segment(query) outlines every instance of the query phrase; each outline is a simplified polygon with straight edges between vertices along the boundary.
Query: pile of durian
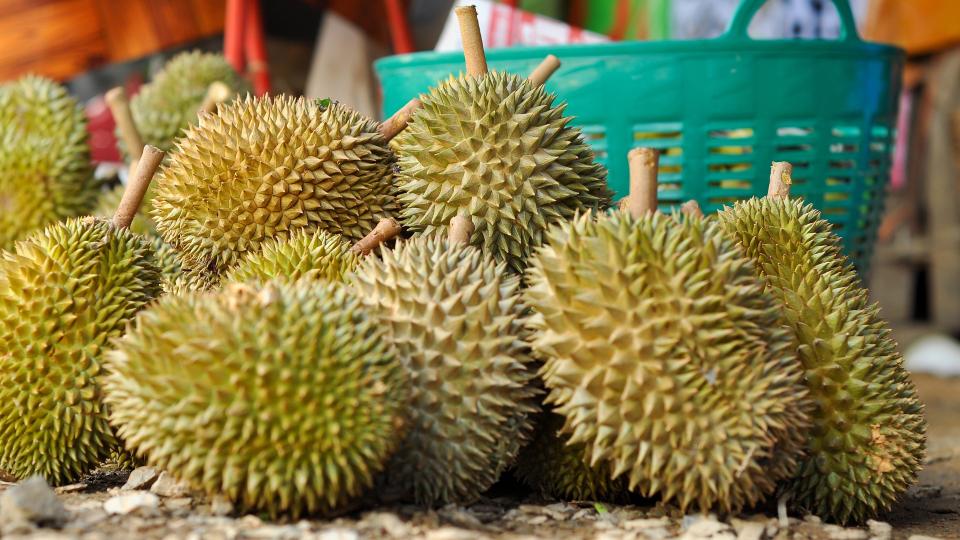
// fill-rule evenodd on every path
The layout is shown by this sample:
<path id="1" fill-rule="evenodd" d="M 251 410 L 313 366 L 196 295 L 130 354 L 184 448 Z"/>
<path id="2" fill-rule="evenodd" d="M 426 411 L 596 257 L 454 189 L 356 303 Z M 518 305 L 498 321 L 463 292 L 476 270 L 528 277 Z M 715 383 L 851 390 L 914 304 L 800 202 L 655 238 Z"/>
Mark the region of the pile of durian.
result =
<path id="1" fill-rule="evenodd" d="M 281 96 L 254 98 L 221 57 L 191 53 L 175 59 L 129 104 L 116 92 L 111 100 L 133 173 L 124 191 L 102 193 L 91 172 L 83 115 L 62 87 L 33 76 L 0 86 L 0 389 L 0 470 L 21 479 L 37 473 L 53 483 L 69 483 L 111 459 L 160 467 L 195 488 L 230 498 L 239 508 L 284 517 L 325 514 L 355 505 L 403 500 L 430 506 L 471 502 L 508 473 L 549 498 L 619 501 L 652 496 L 683 511 L 736 512 L 776 498 L 836 522 L 859 522 L 887 511 L 915 479 L 924 456 L 925 426 L 920 403 L 891 336 L 828 225 L 814 208 L 788 196 L 789 166 L 774 163 L 770 194 L 705 217 L 691 204 L 681 213 L 659 214 L 656 202 L 657 153 L 643 148 L 631 152 L 630 195 L 613 210 L 604 170 L 542 82 L 557 65 L 552 57 L 529 78 L 487 70 L 473 10 L 460 8 L 468 72 L 440 83 L 381 125 L 340 104 Z"/>

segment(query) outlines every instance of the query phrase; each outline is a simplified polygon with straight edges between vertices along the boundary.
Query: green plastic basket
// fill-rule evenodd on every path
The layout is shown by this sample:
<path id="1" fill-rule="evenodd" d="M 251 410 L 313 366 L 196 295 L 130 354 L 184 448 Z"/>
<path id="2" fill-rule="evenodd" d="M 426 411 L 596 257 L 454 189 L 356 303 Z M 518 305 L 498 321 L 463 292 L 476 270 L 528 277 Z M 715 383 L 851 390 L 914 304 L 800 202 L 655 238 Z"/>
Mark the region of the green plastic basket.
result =
<path id="1" fill-rule="evenodd" d="M 567 110 L 609 171 L 609 185 L 621 197 L 628 188 L 627 151 L 640 145 L 662 149 L 659 197 L 663 209 L 695 198 L 708 213 L 734 201 L 766 193 L 771 161 L 785 160 L 794 164 L 794 194 L 814 204 L 834 224 L 851 259 L 863 273 L 869 264 L 888 179 L 904 54 L 902 49 L 861 41 L 847 0 L 833 0 L 843 25 L 839 40 L 753 40 L 747 33 L 749 22 L 765 0 L 742 0 L 725 35 L 712 40 L 643 42 L 498 49 L 487 52 L 490 68 L 527 74 L 549 53 L 555 53 L 564 63 L 546 86 L 568 104 Z M 384 111 L 392 112 L 448 75 L 465 70 L 462 55 L 455 53 L 418 53 L 384 58 L 374 64 L 383 86 Z"/>

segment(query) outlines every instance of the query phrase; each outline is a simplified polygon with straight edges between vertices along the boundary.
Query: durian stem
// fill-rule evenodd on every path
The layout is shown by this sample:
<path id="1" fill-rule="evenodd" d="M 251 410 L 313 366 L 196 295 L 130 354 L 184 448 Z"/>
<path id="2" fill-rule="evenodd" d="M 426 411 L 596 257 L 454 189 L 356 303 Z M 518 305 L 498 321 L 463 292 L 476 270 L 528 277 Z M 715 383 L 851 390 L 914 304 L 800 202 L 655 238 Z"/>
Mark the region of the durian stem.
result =
<path id="1" fill-rule="evenodd" d="M 131 163 L 136 163 L 139 159 L 143 151 L 144 143 L 134 121 L 125 90 L 123 87 L 116 87 L 105 93 L 105 99 L 114 119 L 131 159 Z"/>
<path id="2" fill-rule="evenodd" d="M 534 86 L 542 86 L 553 74 L 560 67 L 561 63 L 559 59 L 554 55 L 550 54 L 539 64 L 529 76 L 528 79 Z"/>
<path id="3" fill-rule="evenodd" d="M 220 81 L 214 81 L 208 88 L 206 94 L 199 110 L 199 115 L 214 113 L 218 105 L 227 101 L 232 97 L 232 90 L 224 83 Z"/>
<path id="4" fill-rule="evenodd" d="M 395 220 L 391 218 L 383 218 L 373 230 L 351 247 L 351 252 L 366 256 L 383 243 L 397 236 L 400 232 L 401 228 L 399 223 Z"/>
<path id="5" fill-rule="evenodd" d="M 681 213 L 689 217 L 695 217 L 702 218 L 704 215 L 700 207 L 699 203 L 695 200 L 689 200 L 681 206 Z"/>
<path id="6" fill-rule="evenodd" d="M 419 99 L 415 98 L 411 100 L 379 126 L 378 130 L 385 140 L 389 142 L 398 134 L 405 129 L 412 115 L 420 108 L 421 104 Z"/>
<path id="7" fill-rule="evenodd" d="M 488 70 L 483 47 L 482 38 L 478 21 L 476 7 L 470 6 L 457 7 L 455 11 L 458 19 L 467 72 L 471 76 L 478 77 L 486 74 Z"/>
<path id="8" fill-rule="evenodd" d="M 451 244 L 468 244 L 475 229 L 473 222 L 469 217 L 458 215 L 453 217 L 450 223 L 448 233 L 448 239 Z"/>
<path id="9" fill-rule="evenodd" d="M 792 173 L 792 165 L 787 162 L 773 162 L 771 166 L 770 180 L 767 197 L 773 199 L 785 199 L 789 198 L 792 181 L 791 175 Z"/>
<path id="10" fill-rule="evenodd" d="M 152 146 L 147 145 L 144 149 L 142 155 L 138 161 L 136 172 L 128 181 L 120 203 L 113 217 L 113 224 L 119 228 L 128 228 L 132 222 L 141 204 L 145 194 L 148 189 L 154 175 L 164 156 L 164 152 Z"/>
<path id="11" fill-rule="evenodd" d="M 657 210 L 657 184 L 659 153 L 655 148 L 635 148 L 628 153 L 630 180 L 629 193 L 626 204 L 627 210 L 635 219 Z"/>

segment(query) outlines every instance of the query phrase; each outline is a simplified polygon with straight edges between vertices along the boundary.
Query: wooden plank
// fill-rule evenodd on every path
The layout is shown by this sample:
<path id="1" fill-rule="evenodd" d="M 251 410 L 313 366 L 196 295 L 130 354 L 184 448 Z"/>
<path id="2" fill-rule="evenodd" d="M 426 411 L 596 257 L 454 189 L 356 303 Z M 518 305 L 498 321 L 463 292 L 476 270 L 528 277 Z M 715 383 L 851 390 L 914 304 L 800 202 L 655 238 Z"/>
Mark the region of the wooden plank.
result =
<path id="1" fill-rule="evenodd" d="M 0 0 L 0 17 L 6 17 L 15 14 L 19 12 L 36 8 L 42 5 L 49 4 L 59 3 L 63 0 Z"/>
<path id="2" fill-rule="evenodd" d="M 869 292 L 871 300 L 879 303 L 881 308 L 881 315 L 895 326 L 908 322 L 912 320 L 916 300 L 914 286 L 915 266 L 903 263 L 903 253 L 898 251 L 896 244 L 877 244 L 870 274 Z M 927 255 L 924 250 L 920 255 Z"/>
<path id="3" fill-rule="evenodd" d="M 212 35 L 223 32 L 225 19 L 226 0 L 191 0 L 192 9 L 199 33 L 205 36 Z"/>
<path id="4" fill-rule="evenodd" d="M 46 76 L 56 80 L 64 81 L 71 78 L 77 74 L 95 68 L 107 62 L 103 41 L 90 41 L 85 43 L 73 44 L 68 47 L 46 53 L 41 57 L 26 57 L 10 62 L 6 61 L 0 62 L 0 81 L 12 80 L 28 73 Z"/>
<path id="5" fill-rule="evenodd" d="M 190 0 L 158 0 L 150 2 L 151 19 L 161 47 L 166 48 L 182 44 L 196 38 L 200 33 L 194 17 L 193 9 Z"/>
<path id="6" fill-rule="evenodd" d="M 95 0 L 104 26 L 104 33 L 107 44 L 109 58 L 112 62 L 136 58 L 149 54 L 160 48 L 160 42 L 150 18 L 150 0 L 127 0 L 121 4 L 114 0 Z"/>
<path id="7" fill-rule="evenodd" d="M 107 53 L 98 12 L 90 0 L 58 0 L 36 4 L 29 9 L 15 10 L 0 18 L 0 70 L 5 78 L 14 77 L 30 71 L 62 79 L 95 66 L 106 59 Z"/>
<path id="8" fill-rule="evenodd" d="M 930 275 L 931 313 L 933 323 L 944 330 L 953 331 L 960 330 L 960 289 L 956 281 L 960 273 L 960 213 L 956 212 L 960 204 L 960 193 L 956 180 L 960 173 L 953 154 L 952 127 L 952 113 L 960 104 L 960 49 L 943 54 L 931 71 L 929 89 L 932 107 L 929 123 L 926 186 L 926 199 L 931 255 Z"/>

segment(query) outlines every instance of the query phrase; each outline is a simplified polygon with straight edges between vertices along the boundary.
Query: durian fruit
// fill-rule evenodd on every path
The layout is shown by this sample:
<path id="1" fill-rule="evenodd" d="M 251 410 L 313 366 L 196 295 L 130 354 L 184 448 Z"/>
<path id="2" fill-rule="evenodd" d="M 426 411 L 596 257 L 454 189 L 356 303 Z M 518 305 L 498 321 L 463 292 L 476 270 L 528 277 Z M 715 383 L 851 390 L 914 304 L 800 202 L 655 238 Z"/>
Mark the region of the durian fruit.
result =
<path id="1" fill-rule="evenodd" d="M 135 324 L 109 354 L 109 375 L 105 384 L 112 420 L 130 450 L 196 488 L 226 496 L 241 509 L 293 516 L 335 509 L 371 484 L 402 436 L 408 383 L 382 328 L 351 291 L 340 284 L 300 281 L 229 285 L 223 292 L 165 296 L 138 317 Z"/>
<path id="2" fill-rule="evenodd" d="M 532 258 L 525 298 L 537 314 L 531 320 L 534 350 L 546 359 L 540 373 L 549 392 L 547 402 L 566 419 L 561 431 L 572 444 L 584 446 L 590 465 L 610 464 L 613 478 L 626 477 L 628 488 L 678 505 L 681 509 L 735 511 L 761 501 L 794 472 L 804 446 L 809 404 L 791 332 L 778 321 L 778 306 L 755 275 L 752 262 L 722 234 L 715 222 L 696 216 L 656 214 L 655 151 L 640 148 L 630 153 L 631 185 L 627 211 L 606 215 L 587 214 L 549 230 L 547 243 Z"/>
<path id="3" fill-rule="evenodd" d="M 13 242 L 36 230 L 63 219 L 82 215 L 92 210 L 99 192 L 90 162 L 86 119 L 78 103 L 56 82 L 38 76 L 27 76 L 0 86 L 0 249 L 12 248 Z"/>
<path id="4" fill-rule="evenodd" d="M 189 127 L 196 124 L 199 112 L 210 87 L 217 82 L 223 84 L 235 95 L 246 95 L 250 90 L 249 85 L 230 65 L 221 54 L 191 51 L 178 54 L 168 61 L 158 73 L 131 99 L 131 109 L 134 122 L 143 137 L 143 142 L 165 150 L 172 150 L 174 141 Z"/>
<path id="5" fill-rule="evenodd" d="M 264 242 L 289 238 L 295 231 L 320 229 L 343 236 L 349 242 L 358 240 L 381 219 L 395 214 L 396 206 L 391 186 L 394 158 L 376 124 L 337 102 L 325 107 L 312 101 L 282 96 L 236 100 L 219 108 L 217 116 L 207 115 L 187 131 L 160 174 L 154 197 L 152 215 L 164 240 L 179 251 L 187 268 L 200 268 L 221 275 L 246 254 L 260 251 Z"/>
<path id="6" fill-rule="evenodd" d="M 183 270 L 181 261 L 176 251 L 170 246 L 163 242 L 156 231 L 154 223 L 148 214 L 144 212 L 144 207 L 149 208 L 150 200 L 150 190 L 145 195 L 140 209 L 134 218 L 129 228 L 131 232 L 144 236 L 151 242 L 164 280 L 172 282 L 178 280 Z M 122 198 L 125 189 L 124 185 L 119 185 L 101 195 L 93 212 L 94 217 L 109 217 L 115 212 Z"/>
<path id="7" fill-rule="evenodd" d="M 379 246 L 400 234 L 401 228 L 398 222 L 391 218 L 383 218 L 378 225 L 363 238 L 350 247 L 341 236 L 318 230 L 311 233 L 299 231 L 286 240 L 265 243 L 262 252 L 252 253 L 245 257 L 223 277 L 223 283 L 264 282 L 276 278 L 288 280 L 307 279 L 317 281 L 349 281 L 351 274 L 359 264 L 361 257 L 368 255 Z"/>
<path id="8" fill-rule="evenodd" d="M 853 267 L 841 253 L 840 240 L 813 206 L 788 198 L 790 166 L 783 162 L 773 164 L 770 194 L 765 198 L 740 202 L 719 212 L 720 227 L 756 261 L 755 269 L 764 280 L 768 291 L 778 300 L 783 321 L 792 329 L 799 342 L 798 354 L 805 371 L 804 380 L 816 406 L 811 416 L 813 423 L 808 442 L 809 452 L 790 488 L 794 502 L 824 518 L 843 523 L 860 522 L 886 511 L 915 481 L 925 453 L 925 424 L 923 409 L 887 325 L 880 319 L 878 305 L 870 303 Z"/>
<path id="9" fill-rule="evenodd" d="M 564 421 L 564 417 L 547 411 L 538 423 L 537 432 L 530 444 L 521 450 L 514 468 L 514 475 L 529 487 L 544 496 L 565 500 L 622 502 L 629 498 L 626 480 L 622 477 L 611 480 L 612 470 L 606 461 L 593 466 L 588 463 L 586 448 L 581 444 L 567 444 L 568 438 L 560 433 Z"/>
<path id="10" fill-rule="evenodd" d="M 103 356 L 109 340 L 122 334 L 132 317 L 160 294 L 160 272 L 149 242 L 127 230 L 139 201 L 163 154 L 151 148 L 144 155 L 139 172 L 112 221 L 93 217 L 78 218 L 56 223 L 17 242 L 13 251 L 0 254 L 0 360 L 0 469 L 22 479 L 38 473 L 51 483 L 59 484 L 75 480 L 102 462 L 117 445 L 102 398 Z"/>
<path id="11" fill-rule="evenodd" d="M 224 283 L 238 283 L 253 281 L 263 282 L 278 277 L 294 280 L 301 278 L 326 281 L 343 281 L 346 275 L 353 271 L 359 262 L 359 256 L 351 250 L 351 245 L 340 236 L 318 229 L 312 232 L 305 230 L 300 230 L 283 240 L 272 240 L 264 243 L 261 251 L 249 254 L 240 260 L 223 278 Z"/>
<path id="12" fill-rule="evenodd" d="M 409 433 L 386 469 L 383 491 L 427 505 L 470 502 L 491 486 L 511 463 L 532 434 L 532 415 L 537 412 L 537 391 L 531 384 L 536 372 L 525 339 L 525 307 L 519 295 L 520 280 L 486 254 L 466 244 L 471 226 L 468 218 L 455 219 L 449 239 L 432 234 L 400 242 L 395 249 L 382 251 L 380 256 L 363 259 L 353 279 L 354 285 L 387 332 L 385 337 L 394 344 L 411 381 L 412 397 L 408 412 L 411 424 Z"/>
<path id="13" fill-rule="evenodd" d="M 192 284 L 191 280 L 184 281 L 181 275 L 184 271 L 182 261 L 176 250 L 163 241 L 156 229 L 156 225 L 149 213 L 151 209 L 152 189 L 144 193 L 142 202 L 129 228 L 132 232 L 146 236 L 153 244 L 162 273 L 165 291 L 169 284 L 180 282 Z M 119 139 L 127 141 L 127 148 L 136 148 L 135 154 L 131 156 L 130 170 L 132 177 L 145 147 L 140 133 L 134 122 L 125 91 L 122 87 L 116 87 L 106 93 L 105 98 L 116 121 L 118 130 L 123 137 Z M 94 211 L 95 216 L 110 216 L 115 212 L 122 199 L 125 188 L 121 185 L 101 195 Z"/>
<path id="14" fill-rule="evenodd" d="M 208 272 L 197 269 L 181 269 L 180 271 L 170 274 L 163 274 L 162 287 L 165 294 L 179 295 L 194 292 L 202 292 L 215 291 L 220 289 L 222 284 L 219 277 Z"/>
<path id="15" fill-rule="evenodd" d="M 470 241 L 513 269 L 521 272 L 531 251 L 542 242 L 548 226 L 569 219 L 577 212 L 592 208 L 606 209 L 611 203 L 611 194 L 605 183 L 605 171 L 595 160 L 579 130 L 570 126 L 562 105 L 554 107 L 554 97 L 534 82 L 504 72 L 487 72 L 473 7 L 458 8 L 469 73 L 448 79 L 419 98 L 423 106 L 413 114 L 408 128 L 397 137 L 399 171 L 397 178 L 403 225 L 408 229 L 429 234 L 446 226 L 455 215 L 466 214 L 477 228 Z"/>

